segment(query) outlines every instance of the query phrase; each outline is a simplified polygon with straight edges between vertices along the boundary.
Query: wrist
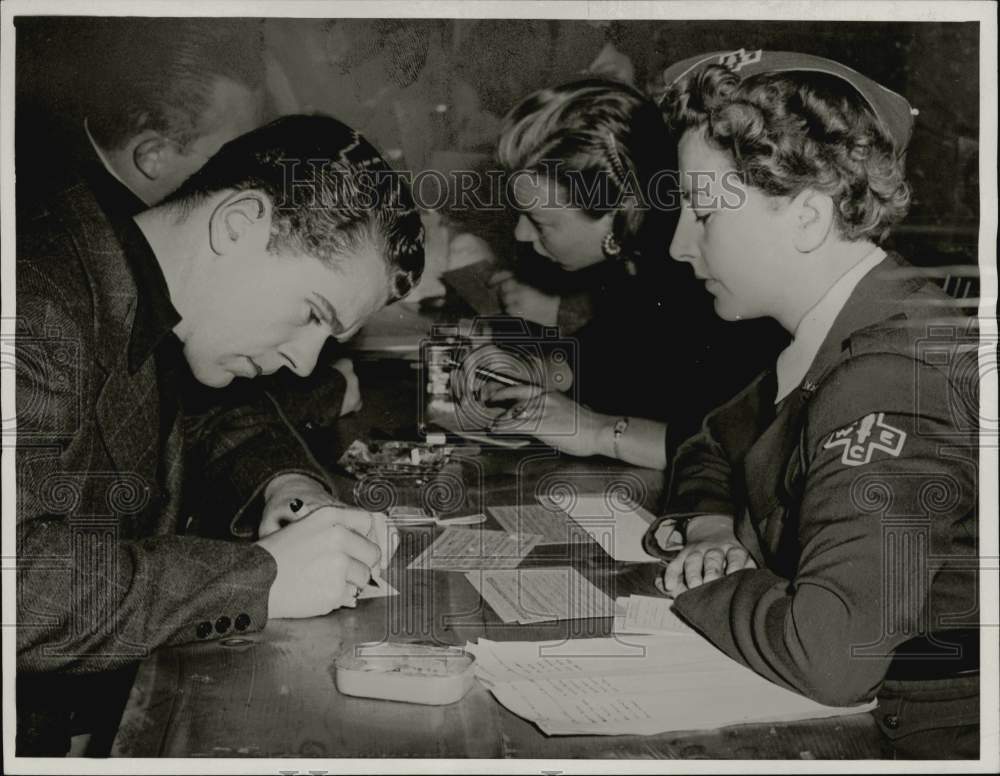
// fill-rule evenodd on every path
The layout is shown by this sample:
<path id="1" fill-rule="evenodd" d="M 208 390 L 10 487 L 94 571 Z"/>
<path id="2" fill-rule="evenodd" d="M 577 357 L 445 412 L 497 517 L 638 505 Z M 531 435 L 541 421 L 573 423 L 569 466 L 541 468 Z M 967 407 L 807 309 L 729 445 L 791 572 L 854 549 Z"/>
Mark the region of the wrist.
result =
<path id="1" fill-rule="evenodd" d="M 616 458 L 615 450 L 616 446 L 615 441 L 615 433 L 617 424 L 620 419 L 618 416 L 598 415 L 598 424 L 596 438 L 594 446 L 594 453 L 610 458 Z"/>
<path id="2" fill-rule="evenodd" d="M 734 523 L 732 516 L 718 514 L 707 514 L 694 517 L 686 522 L 684 528 L 686 543 L 692 543 L 723 534 L 732 534 Z"/>

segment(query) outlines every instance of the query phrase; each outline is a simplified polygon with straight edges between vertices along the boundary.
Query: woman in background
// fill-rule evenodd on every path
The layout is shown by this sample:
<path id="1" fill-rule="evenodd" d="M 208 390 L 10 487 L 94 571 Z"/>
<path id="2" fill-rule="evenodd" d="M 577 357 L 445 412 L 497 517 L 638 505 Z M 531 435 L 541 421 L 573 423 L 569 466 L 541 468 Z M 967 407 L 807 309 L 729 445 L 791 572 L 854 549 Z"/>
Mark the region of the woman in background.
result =
<path id="1" fill-rule="evenodd" d="M 739 330 L 718 320 L 711 310 L 711 298 L 689 272 L 667 259 L 666 251 L 679 206 L 674 148 L 658 107 L 638 90 L 617 81 L 589 78 L 538 91 L 524 99 L 506 116 L 498 150 L 499 161 L 510 174 L 510 203 L 518 211 L 515 239 L 534 248 L 531 256 L 518 264 L 518 275 L 504 271 L 493 278 L 508 314 L 559 329 L 577 342 L 572 381 L 578 402 L 555 390 L 538 400 L 540 389 L 523 386 L 503 389 L 478 381 L 469 369 L 453 382 L 464 402 L 479 394 L 489 402 L 517 402 L 517 408 L 494 421 L 494 432 L 529 433 L 562 451 L 581 456 L 601 454 L 652 468 L 664 468 L 675 444 L 695 431 L 706 412 L 734 393 L 777 352 L 776 329 L 765 325 Z M 504 355 L 495 349 L 476 353 L 471 362 L 503 371 Z"/>

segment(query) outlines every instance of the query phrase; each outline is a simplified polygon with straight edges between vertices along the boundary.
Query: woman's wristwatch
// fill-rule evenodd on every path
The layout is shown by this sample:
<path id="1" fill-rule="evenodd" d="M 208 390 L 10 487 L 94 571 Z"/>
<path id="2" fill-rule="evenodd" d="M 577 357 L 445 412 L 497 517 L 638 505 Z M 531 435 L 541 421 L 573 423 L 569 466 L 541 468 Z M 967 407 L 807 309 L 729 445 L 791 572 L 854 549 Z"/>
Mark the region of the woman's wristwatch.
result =
<path id="1" fill-rule="evenodd" d="M 628 429 L 630 421 L 628 417 L 623 417 L 617 420 L 613 428 L 613 449 L 615 458 L 620 460 L 622 459 L 619 447 L 619 441 Z"/>

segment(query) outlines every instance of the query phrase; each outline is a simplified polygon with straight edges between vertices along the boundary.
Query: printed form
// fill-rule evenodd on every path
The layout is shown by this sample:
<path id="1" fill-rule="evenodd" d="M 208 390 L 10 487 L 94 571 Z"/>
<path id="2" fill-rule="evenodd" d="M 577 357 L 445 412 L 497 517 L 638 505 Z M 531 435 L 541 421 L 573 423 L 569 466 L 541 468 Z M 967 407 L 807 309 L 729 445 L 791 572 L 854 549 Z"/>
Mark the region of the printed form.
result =
<path id="1" fill-rule="evenodd" d="M 476 674 L 506 708 L 533 722 L 547 735 L 589 735 L 652 734 L 670 731 L 710 729 L 741 723 L 787 721 L 852 714 L 870 710 L 875 704 L 845 708 L 824 706 L 771 683 L 730 658 L 698 636 L 621 636 L 609 639 L 592 639 L 532 643 L 492 642 L 482 639 L 466 648 L 477 656 Z"/>
<path id="2" fill-rule="evenodd" d="M 422 553 L 409 564 L 408 569 L 414 570 L 467 571 L 475 569 L 507 569 L 516 568 L 524 558 L 539 541 L 540 536 L 524 534 L 514 535 L 501 531 L 449 527 Z"/>

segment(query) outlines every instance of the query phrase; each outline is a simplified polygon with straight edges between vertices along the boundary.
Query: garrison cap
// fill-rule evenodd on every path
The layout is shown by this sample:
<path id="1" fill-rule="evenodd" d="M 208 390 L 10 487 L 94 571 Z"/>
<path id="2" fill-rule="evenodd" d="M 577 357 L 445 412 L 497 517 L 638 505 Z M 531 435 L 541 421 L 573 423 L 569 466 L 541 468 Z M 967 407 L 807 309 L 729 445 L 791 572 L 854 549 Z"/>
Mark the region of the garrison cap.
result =
<path id="1" fill-rule="evenodd" d="M 743 78 L 764 73 L 799 71 L 821 72 L 838 77 L 847 82 L 861 95 L 893 140 L 898 155 L 905 151 L 912 133 L 914 117 L 918 113 L 903 96 L 884 87 L 853 69 L 832 60 L 805 53 L 740 49 L 735 51 L 722 51 L 703 54 L 683 60 L 666 68 L 663 75 L 665 85 L 668 90 L 679 80 L 710 65 L 723 65 Z"/>

